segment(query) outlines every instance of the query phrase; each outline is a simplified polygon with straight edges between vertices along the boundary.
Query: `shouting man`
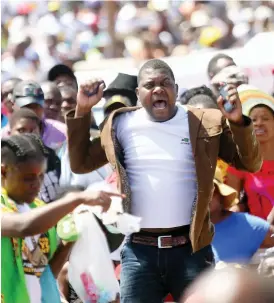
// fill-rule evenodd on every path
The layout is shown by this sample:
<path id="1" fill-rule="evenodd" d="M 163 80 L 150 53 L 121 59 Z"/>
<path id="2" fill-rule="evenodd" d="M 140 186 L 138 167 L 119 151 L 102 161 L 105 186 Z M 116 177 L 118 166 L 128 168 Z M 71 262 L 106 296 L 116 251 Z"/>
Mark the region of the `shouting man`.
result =
<path id="1" fill-rule="evenodd" d="M 143 107 L 125 107 L 112 112 L 101 128 L 101 138 L 89 141 L 89 129 L 91 121 L 91 109 L 99 102 L 103 95 L 104 84 L 98 80 L 89 82 L 81 86 L 78 93 L 76 110 L 67 115 L 69 153 L 72 170 L 76 173 L 85 173 L 104 165 L 108 160 L 117 174 L 117 183 L 120 191 L 127 195 L 122 204 L 125 211 L 142 218 L 141 231 L 128 237 L 121 251 L 121 303 L 160 303 L 169 292 L 175 301 L 179 301 L 180 296 L 189 283 L 193 281 L 199 273 L 214 263 L 211 246 L 214 230 L 209 215 L 208 208 L 213 192 L 213 180 L 218 156 L 238 168 L 253 172 L 260 169 L 262 161 L 251 120 L 243 115 L 237 91 L 233 86 L 228 86 L 228 99 L 234 106 L 234 110 L 228 114 L 224 109 L 222 96 L 218 99 L 219 109 L 196 109 L 192 107 L 176 105 L 177 89 L 173 72 L 164 61 L 153 59 L 145 63 L 139 71 L 137 95 Z M 230 127 L 225 123 L 229 121 Z"/>

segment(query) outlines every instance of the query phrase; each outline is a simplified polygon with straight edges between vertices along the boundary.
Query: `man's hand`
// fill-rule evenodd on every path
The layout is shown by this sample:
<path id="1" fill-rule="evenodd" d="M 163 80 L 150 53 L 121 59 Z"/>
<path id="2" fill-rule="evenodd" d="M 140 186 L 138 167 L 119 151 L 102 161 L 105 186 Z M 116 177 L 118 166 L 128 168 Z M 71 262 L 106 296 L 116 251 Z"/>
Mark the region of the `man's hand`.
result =
<path id="1" fill-rule="evenodd" d="M 217 101 L 218 105 L 219 108 L 222 113 L 226 119 L 235 124 L 242 125 L 244 124 L 244 121 L 242 111 L 242 107 L 237 90 L 235 86 L 231 84 L 228 84 L 225 89 L 227 90 L 227 102 L 229 102 L 233 105 L 233 109 L 231 112 L 227 112 L 224 108 L 224 104 L 225 102 L 222 96 L 219 97 Z"/>
<path id="2" fill-rule="evenodd" d="M 91 112 L 92 107 L 95 105 L 102 99 L 103 95 L 103 91 L 105 87 L 105 82 L 100 79 L 96 79 L 85 82 L 84 84 L 80 85 L 80 88 L 77 95 L 77 104 L 75 113 L 75 117 L 81 117 Z"/>
<path id="3" fill-rule="evenodd" d="M 116 197 L 125 198 L 125 195 L 121 194 L 108 192 L 102 191 L 96 191 L 89 189 L 87 189 L 81 193 L 82 196 L 84 201 L 83 203 L 87 205 L 93 206 L 98 205 L 98 206 L 102 206 L 103 210 L 103 212 L 105 212 L 109 209 L 111 202 L 111 197 Z"/>

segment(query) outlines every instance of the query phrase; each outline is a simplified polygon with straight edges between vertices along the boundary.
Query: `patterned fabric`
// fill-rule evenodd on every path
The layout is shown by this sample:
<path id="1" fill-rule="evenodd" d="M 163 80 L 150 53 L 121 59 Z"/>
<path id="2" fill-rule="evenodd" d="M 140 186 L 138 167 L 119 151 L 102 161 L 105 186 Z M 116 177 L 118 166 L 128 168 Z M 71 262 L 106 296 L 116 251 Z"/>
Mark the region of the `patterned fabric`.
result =
<path id="1" fill-rule="evenodd" d="M 117 166 L 116 168 L 120 177 L 120 180 L 121 184 L 118 184 L 118 188 L 122 187 L 121 188 L 121 192 L 125 194 L 126 196 L 123 203 L 124 211 L 130 213 L 131 198 L 131 194 L 130 187 L 125 168 L 124 167 L 121 163 L 122 155 L 122 148 L 117 138 L 116 137 L 114 130 L 113 129 L 111 134 L 117 156 L 116 158 L 117 160 Z"/>
<path id="2" fill-rule="evenodd" d="M 30 299 L 28 293 L 25 280 L 25 276 L 23 267 L 22 252 L 21 250 L 22 246 L 22 238 L 17 238 L 1 237 L 1 255 L 2 259 L 1 270 L 1 275 L 6 278 L 1 280 L 1 294 L 3 298 L 5 303 L 30 303 Z M 1 194 L 1 210 L 7 212 L 18 212 L 15 202 L 8 198 L 6 190 L 2 187 Z M 49 238 L 50 246 L 50 257 L 51 259 L 57 247 L 57 238 L 55 228 L 52 228 L 48 230 L 47 234 Z M 45 203 L 38 199 L 35 199 L 33 203 L 30 204 L 30 207 L 33 208 L 39 207 L 44 205 Z M 11 281 L 16 281 L 16 285 L 9 282 Z"/>

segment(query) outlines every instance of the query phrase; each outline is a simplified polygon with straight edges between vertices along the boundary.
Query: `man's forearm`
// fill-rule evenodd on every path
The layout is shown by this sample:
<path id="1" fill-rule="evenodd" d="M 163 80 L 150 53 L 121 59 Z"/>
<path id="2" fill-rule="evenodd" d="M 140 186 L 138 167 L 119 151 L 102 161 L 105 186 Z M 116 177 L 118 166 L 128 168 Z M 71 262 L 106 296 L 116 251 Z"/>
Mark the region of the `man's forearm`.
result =
<path id="1" fill-rule="evenodd" d="M 230 128 L 233 135 L 233 139 L 237 146 L 239 155 L 239 159 L 242 165 L 247 171 L 252 172 L 257 172 L 261 168 L 262 162 L 262 156 L 260 150 L 259 144 L 256 137 L 253 129 L 253 125 L 250 119 L 244 116 L 244 125 L 237 125 L 233 123 L 230 123 Z"/>
<path id="2" fill-rule="evenodd" d="M 76 106 L 75 111 L 74 117 L 76 118 L 80 118 L 89 114 L 91 114 L 93 118 L 92 110 L 92 107 L 90 110 L 89 108 L 87 109 L 80 108 L 79 106 Z"/>
<path id="3" fill-rule="evenodd" d="M 68 142 L 69 156 L 71 169 L 74 173 L 81 174 L 88 173 L 97 169 L 104 165 L 108 162 L 104 151 L 101 145 L 101 141 L 99 137 L 92 140 L 90 140 L 90 135 L 91 115 L 90 113 L 82 117 L 78 118 L 74 118 L 75 113 L 72 111 L 66 116 L 66 121 L 68 132 Z"/>

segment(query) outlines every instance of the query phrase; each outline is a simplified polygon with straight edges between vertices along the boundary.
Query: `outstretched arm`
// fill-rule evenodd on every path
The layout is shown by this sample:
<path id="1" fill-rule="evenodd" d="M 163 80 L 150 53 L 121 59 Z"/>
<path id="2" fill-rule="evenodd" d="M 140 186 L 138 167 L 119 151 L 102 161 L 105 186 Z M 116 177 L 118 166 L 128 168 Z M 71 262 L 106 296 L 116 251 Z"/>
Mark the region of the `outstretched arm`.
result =
<path id="1" fill-rule="evenodd" d="M 22 214 L 5 212 L 5 207 L 2 207 L 1 218 L 1 225 L 2 237 L 17 237 L 22 238 L 46 232 L 49 229 L 57 224 L 59 220 L 72 211 L 80 204 L 85 204 L 93 206 L 96 205 L 102 205 L 105 211 L 109 208 L 111 201 L 111 196 L 118 196 L 123 198 L 125 196 L 114 193 L 109 193 L 101 191 L 92 191 L 88 189 L 82 192 L 70 193 L 62 198 L 52 203 L 34 209 L 28 212 Z"/>

